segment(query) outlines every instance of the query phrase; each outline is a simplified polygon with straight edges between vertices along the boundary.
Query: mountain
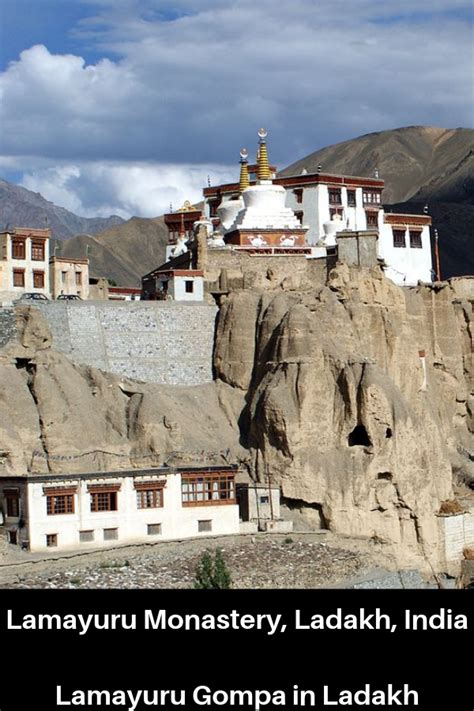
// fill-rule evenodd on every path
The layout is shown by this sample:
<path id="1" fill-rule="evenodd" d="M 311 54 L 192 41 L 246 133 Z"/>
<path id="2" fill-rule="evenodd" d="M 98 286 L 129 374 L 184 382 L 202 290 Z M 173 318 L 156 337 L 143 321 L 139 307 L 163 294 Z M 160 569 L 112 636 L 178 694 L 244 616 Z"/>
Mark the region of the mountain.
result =
<path id="1" fill-rule="evenodd" d="M 120 217 L 115 215 L 105 218 L 89 218 L 81 217 L 45 199 L 40 193 L 36 193 L 19 186 L 10 183 L 4 180 L 0 180 L 0 229 L 4 229 L 8 226 L 19 226 L 43 228 L 47 227 L 51 228 L 52 236 L 57 239 L 66 239 L 79 233 L 94 234 L 111 226 L 121 224 L 124 220 Z"/>
<path id="2" fill-rule="evenodd" d="M 322 167 L 322 172 L 349 175 L 373 176 L 376 169 L 386 185 L 383 195 L 384 202 L 389 204 L 411 200 L 418 202 L 432 201 L 436 202 L 474 204 L 474 130 L 465 128 L 448 129 L 420 126 L 411 126 L 366 135 L 321 149 L 295 162 L 280 172 L 281 176 L 300 174 L 304 168 L 310 173 L 316 172 L 319 163 Z"/>
<path id="3" fill-rule="evenodd" d="M 165 225 L 163 217 L 151 218 L 133 218 L 117 226 L 110 227 L 95 235 L 78 235 L 65 241 L 56 243 L 56 255 L 77 258 L 85 258 L 87 249 L 90 262 L 90 270 L 91 276 L 105 276 L 122 286 L 141 286 L 140 277 L 161 264 L 165 261 L 165 252 L 168 241 L 168 230 Z"/>

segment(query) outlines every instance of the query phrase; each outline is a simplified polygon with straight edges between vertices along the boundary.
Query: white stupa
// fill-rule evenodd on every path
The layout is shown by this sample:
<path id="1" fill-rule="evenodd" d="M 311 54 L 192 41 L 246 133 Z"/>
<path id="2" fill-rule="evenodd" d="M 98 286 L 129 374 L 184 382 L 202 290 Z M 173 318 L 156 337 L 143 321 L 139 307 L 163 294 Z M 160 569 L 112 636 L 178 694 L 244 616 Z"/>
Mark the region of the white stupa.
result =
<path id="1" fill-rule="evenodd" d="M 257 162 L 257 185 L 249 185 L 246 159 L 248 154 L 245 150 L 241 152 L 241 177 L 240 181 L 241 195 L 240 199 L 223 202 L 218 210 L 225 233 L 226 242 L 247 246 L 258 247 L 273 246 L 296 247 L 307 246 L 304 238 L 307 228 L 301 226 L 300 222 L 291 208 L 285 206 L 286 192 L 282 186 L 273 184 L 268 158 L 266 142 L 267 131 L 263 128 L 258 131 L 259 141 L 259 148 Z"/>

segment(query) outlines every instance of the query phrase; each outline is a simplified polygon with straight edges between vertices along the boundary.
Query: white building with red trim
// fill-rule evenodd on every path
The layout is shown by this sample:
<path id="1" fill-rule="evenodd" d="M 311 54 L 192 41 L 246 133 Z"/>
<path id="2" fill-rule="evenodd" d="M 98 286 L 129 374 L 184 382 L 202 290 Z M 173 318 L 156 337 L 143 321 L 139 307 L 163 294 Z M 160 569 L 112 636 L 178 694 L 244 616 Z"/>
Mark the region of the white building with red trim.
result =
<path id="1" fill-rule="evenodd" d="M 335 233 L 342 231 L 378 231 L 378 256 L 387 276 L 399 285 L 415 285 L 419 282 L 432 282 L 432 261 L 430 232 L 431 218 L 427 215 L 415 215 L 386 213 L 382 204 L 384 181 L 378 178 L 333 175 L 325 173 L 304 173 L 292 176 L 275 177 L 274 168 L 269 166 L 265 147 L 265 158 L 267 162 L 267 179 L 263 182 L 284 188 L 286 192 L 286 206 L 297 216 L 299 226 L 306 229 L 305 244 L 313 248 L 313 256 L 322 257 L 321 247 L 335 247 Z M 204 188 L 205 214 L 221 232 L 226 243 L 243 245 L 242 240 L 236 240 L 236 225 L 245 225 L 244 211 L 249 212 L 248 206 L 244 207 L 247 192 L 262 184 L 258 174 L 261 156 L 256 165 L 248 166 L 248 188 L 242 190 L 242 175 L 240 183 L 232 183 Z M 293 230 L 295 234 L 284 234 L 285 241 L 288 245 L 291 240 L 302 248 L 300 230 Z M 266 235 L 262 231 L 260 245 L 254 238 L 252 248 L 265 248 Z M 227 213 L 234 213 L 228 223 L 219 216 L 227 217 Z M 271 232 L 271 216 L 267 216 L 268 232 Z"/>

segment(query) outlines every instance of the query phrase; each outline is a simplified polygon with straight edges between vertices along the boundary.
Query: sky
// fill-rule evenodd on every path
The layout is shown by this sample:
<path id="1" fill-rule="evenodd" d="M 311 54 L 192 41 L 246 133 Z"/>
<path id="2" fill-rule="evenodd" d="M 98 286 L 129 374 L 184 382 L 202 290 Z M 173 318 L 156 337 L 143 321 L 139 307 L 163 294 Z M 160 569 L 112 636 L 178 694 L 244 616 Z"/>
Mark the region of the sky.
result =
<path id="1" fill-rule="evenodd" d="M 53 202 L 84 216 L 156 216 L 186 200 L 199 201 L 203 185 L 237 180 L 239 152 L 245 145 L 254 156 L 259 126 L 267 127 L 270 160 L 282 168 L 319 148 L 367 133 L 409 125 L 429 125 L 450 128 L 474 126 L 473 7 L 471 0 L 136 0 L 0 0 L 0 177 L 40 193 Z"/>

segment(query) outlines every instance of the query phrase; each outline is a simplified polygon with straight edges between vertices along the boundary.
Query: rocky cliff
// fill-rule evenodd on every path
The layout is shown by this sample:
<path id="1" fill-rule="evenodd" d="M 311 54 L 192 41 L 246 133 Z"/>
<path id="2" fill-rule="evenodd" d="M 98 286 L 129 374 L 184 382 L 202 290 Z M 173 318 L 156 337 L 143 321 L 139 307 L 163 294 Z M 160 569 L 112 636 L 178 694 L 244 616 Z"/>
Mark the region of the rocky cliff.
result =
<path id="1" fill-rule="evenodd" d="M 474 279 L 463 279 L 410 289 L 398 288 L 377 270 L 352 270 L 340 263 L 330 273 L 327 285 L 316 287 L 287 280 L 264 290 L 234 291 L 222 302 L 217 324 L 214 357 L 215 382 L 187 388 L 139 383 L 73 363 L 55 351 L 48 328 L 37 308 L 17 308 L 17 336 L 0 350 L 0 469 L 1 473 L 90 471 L 186 462 L 207 463 L 239 462 L 250 477 L 281 485 L 289 515 L 310 525 L 353 536 L 361 535 L 385 542 L 403 563 L 422 556 L 436 565 L 438 539 L 436 515 L 444 501 L 453 500 L 453 488 L 474 483 L 473 307 Z"/>
<path id="2" fill-rule="evenodd" d="M 215 359 L 216 377 L 246 394 L 246 406 L 240 421 L 255 478 L 280 484 L 290 507 L 306 510 L 316 525 L 351 535 L 367 535 L 396 545 L 407 556 L 421 553 L 431 559 L 436 547 L 436 518 L 442 502 L 453 498 L 453 469 L 468 481 L 474 474 L 472 463 L 474 420 L 472 333 L 472 280 L 412 289 L 399 289 L 376 271 L 353 270 L 341 265 L 332 271 L 327 286 L 304 292 L 235 293 L 222 306 L 218 326 Z"/>

